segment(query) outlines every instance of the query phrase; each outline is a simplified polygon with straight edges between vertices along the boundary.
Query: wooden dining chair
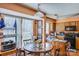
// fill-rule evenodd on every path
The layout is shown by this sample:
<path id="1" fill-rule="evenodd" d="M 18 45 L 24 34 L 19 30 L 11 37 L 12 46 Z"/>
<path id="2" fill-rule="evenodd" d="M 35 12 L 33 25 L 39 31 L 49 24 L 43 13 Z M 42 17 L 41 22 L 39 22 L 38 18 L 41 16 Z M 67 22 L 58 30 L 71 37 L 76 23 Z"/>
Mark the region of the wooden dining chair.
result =
<path id="1" fill-rule="evenodd" d="M 55 44 L 55 56 L 59 56 L 60 54 L 60 44 L 61 43 L 57 42 Z"/>
<path id="2" fill-rule="evenodd" d="M 31 39 L 26 39 L 28 40 L 23 40 L 24 46 L 30 43 L 31 43 L 35 42 Z M 31 53 L 27 51 L 24 50 L 26 55 L 31 55 Z M 32 41 L 31 42 L 31 40 L 32 40 Z"/>
<path id="3" fill-rule="evenodd" d="M 70 42 L 67 42 L 66 47 L 66 56 L 72 56 L 72 55 L 76 56 L 77 52 L 77 50 L 76 49 L 72 49 L 70 48 L 71 46 Z"/>
<path id="4" fill-rule="evenodd" d="M 25 56 L 26 54 L 26 52 L 20 48 L 18 49 L 16 49 L 16 56 Z"/>
<path id="5" fill-rule="evenodd" d="M 52 42 L 53 46 L 52 55 L 55 56 L 59 56 L 60 54 L 60 46 L 58 42 Z"/>

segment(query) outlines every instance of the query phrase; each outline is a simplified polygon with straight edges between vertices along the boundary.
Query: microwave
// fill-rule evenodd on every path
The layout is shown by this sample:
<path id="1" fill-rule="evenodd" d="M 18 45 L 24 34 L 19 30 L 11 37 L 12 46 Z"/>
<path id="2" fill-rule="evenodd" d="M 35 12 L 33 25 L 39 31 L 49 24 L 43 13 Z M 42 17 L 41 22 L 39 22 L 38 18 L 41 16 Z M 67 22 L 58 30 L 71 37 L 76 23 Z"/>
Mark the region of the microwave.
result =
<path id="1" fill-rule="evenodd" d="M 76 26 L 65 26 L 65 31 L 76 31 Z"/>

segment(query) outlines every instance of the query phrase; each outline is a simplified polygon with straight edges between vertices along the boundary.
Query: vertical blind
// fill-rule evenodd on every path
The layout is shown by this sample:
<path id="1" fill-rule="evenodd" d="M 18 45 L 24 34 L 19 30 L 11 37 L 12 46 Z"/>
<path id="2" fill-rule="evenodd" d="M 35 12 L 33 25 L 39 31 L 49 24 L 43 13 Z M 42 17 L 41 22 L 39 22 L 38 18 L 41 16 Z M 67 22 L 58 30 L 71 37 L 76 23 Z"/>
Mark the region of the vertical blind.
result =
<path id="1" fill-rule="evenodd" d="M 4 19 L 5 27 L 3 29 L 3 35 L 5 36 L 3 40 L 3 41 L 7 41 L 11 40 L 15 42 L 15 37 L 9 37 L 15 35 L 15 28 L 13 27 L 15 22 L 15 17 L 7 15 L 4 15 Z M 8 38 L 5 38 L 6 37 Z"/>
<path id="2" fill-rule="evenodd" d="M 22 43 L 21 32 L 21 24 L 22 26 L 21 21 L 22 19 L 20 17 L 16 17 L 17 30 L 16 32 L 17 32 L 16 36 L 17 34 L 16 42 L 16 46 L 17 48 L 21 48 L 22 47 Z"/>
<path id="3" fill-rule="evenodd" d="M 5 23 L 5 26 L 3 30 L 3 35 L 8 36 L 8 37 L 5 38 L 4 36 L 3 41 L 9 41 L 9 40 L 13 40 L 14 42 L 16 42 L 17 48 L 22 48 L 24 43 L 23 40 L 32 39 L 33 38 L 33 21 L 29 19 L 21 18 L 21 17 L 14 17 L 14 16 L 10 16 L 10 15 L 4 15 L 4 23 Z M 15 24 L 15 20 L 16 20 L 17 30 L 15 29 L 14 24 Z M 15 35 L 17 36 L 17 38 L 15 38 Z M 11 36 L 14 35 L 13 37 L 10 37 Z M 16 33 L 15 30 L 18 32 Z M 9 35 L 9 36 L 8 35 Z"/>
<path id="4" fill-rule="evenodd" d="M 22 22 L 22 40 L 25 40 L 33 39 L 33 21 L 29 19 L 23 19 Z M 21 42 L 25 43 L 23 41 Z M 23 45 L 22 44 L 22 46 L 23 46 Z"/>

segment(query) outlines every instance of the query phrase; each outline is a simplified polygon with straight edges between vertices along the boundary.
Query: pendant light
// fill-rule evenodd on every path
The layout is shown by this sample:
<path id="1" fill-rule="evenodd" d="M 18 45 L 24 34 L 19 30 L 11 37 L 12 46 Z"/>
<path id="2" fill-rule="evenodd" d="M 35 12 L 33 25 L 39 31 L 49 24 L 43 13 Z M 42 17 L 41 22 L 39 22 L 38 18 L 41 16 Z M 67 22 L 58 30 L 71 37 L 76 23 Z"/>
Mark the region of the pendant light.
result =
<path id="1" fill-rule="evenodd" d="M 34 16 L 39 17 L 43 17 L 44 15 L 40 10 L 40 4 L 38 4 L 38 10 Z"/>

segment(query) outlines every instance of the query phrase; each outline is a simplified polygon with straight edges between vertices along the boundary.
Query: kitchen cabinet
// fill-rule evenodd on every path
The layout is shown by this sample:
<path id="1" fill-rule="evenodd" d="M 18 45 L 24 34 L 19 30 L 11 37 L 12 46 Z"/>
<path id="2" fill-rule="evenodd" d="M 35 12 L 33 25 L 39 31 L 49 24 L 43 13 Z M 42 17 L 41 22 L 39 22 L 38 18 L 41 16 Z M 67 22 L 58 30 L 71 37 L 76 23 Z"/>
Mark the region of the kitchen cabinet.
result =
<path id="1" fill-rule="evenodd" d="M 74 22 L 70 22 L 70 26 L 75 26 L 76 24 L 75 20 Z"/>
<path id="2" fill-rule="evenodd" d="M 79 37 L 76 37 L 76 49 L 79 49 Z"/>
<path id="3" fill-rule="evenodd" d="M 65 22 L 65 26 L 75 26 L 76 24 L 76 22 Z"/>
<path id="4" fill-rule="evenodd" d="M 57 38 L 61 40 L 64 40 L 64 36 L 58 35 Z"/>
<path id="5" fill-rule="evenodd" d="M 65 26 L 70 26 L 70 22 L 65 22 L 65 24 L 64 22 Z"/>
<path id="6" fill-rule="evenodd" d="M 79 31 L 79 22 L 76 22 L 77 31 Z"/>

